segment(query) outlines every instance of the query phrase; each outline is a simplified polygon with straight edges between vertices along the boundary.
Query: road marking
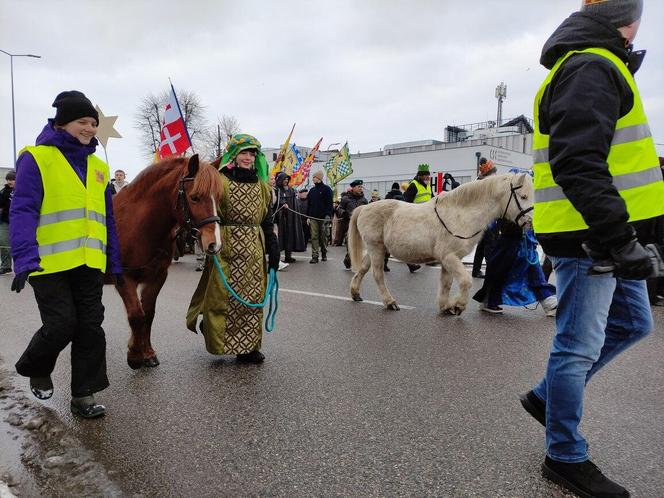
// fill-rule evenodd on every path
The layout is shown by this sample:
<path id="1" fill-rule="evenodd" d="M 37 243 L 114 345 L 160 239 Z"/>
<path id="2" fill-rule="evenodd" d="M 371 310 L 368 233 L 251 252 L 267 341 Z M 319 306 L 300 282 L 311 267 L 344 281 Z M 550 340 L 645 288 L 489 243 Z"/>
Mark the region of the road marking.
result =
<path id="1" fill-rule="evenodd" d="M 306 261 L 310 260 L 312 258 L 309 256 L 302 256 L 296 255 L 292 255 L 290 256 L 297 260 Z M 336 260 L 338 259 L 329 257 L 328 256 L 327 261 L 338 261 Z M 319 259 L 320 261 L 320 257 L 319 255 Z"/>
<path id="2" fill-rule="evenodd" d="M 338 296 L 332 295 L 313 292 L 304 291 L 288 289 L 280 288 L 279 291 L 282 292 L 320 297 L 345 301 L 353 301 L 351 298 L 343 296 Z M 384 303 L 380 302 L 367 300 L 363 300 L 362 303 L 364 303 L 384 307 Z M 412 306 L 403 305 L 399 305 L 400 309 L 409 310 L 416 309 Z"/>

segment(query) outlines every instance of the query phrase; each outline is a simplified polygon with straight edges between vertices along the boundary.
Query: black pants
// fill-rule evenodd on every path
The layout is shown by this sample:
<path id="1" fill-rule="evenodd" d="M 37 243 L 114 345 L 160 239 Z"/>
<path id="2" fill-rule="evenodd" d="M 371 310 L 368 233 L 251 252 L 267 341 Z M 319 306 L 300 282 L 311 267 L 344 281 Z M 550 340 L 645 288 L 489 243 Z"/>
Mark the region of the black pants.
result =
<path id="1" fill-rule="evenodd" d="M 485 234 L 477 245 L 475 251 L 473 264 L 472 271 L 473 276 L 477 275 L 481 271 L 482 263 L 484 259 L 485 255 L 485 247 L 486 243 L 485 239 L 486 235 Z"/>
<path id="2" fill-rule="evenodd" d="M 42 377 L 50 375 L 53 371 L 60 352 L 71 342 L 71 389 L 73 397 L 85 396 L 105 389 L 109 384 L 106 372 L 106 344 L 104 332 L 101 325 L 104 317 L 104 307 L 102 303 L 103 275 L 100 271 L 86 266 L 82 266 L 67 271 L 40 276 L 30 277 L 29 281 L 34 290 L 43 325 L 34 335 L 27 348 L 16 364 L 17 373 L 27 377 Z"/>

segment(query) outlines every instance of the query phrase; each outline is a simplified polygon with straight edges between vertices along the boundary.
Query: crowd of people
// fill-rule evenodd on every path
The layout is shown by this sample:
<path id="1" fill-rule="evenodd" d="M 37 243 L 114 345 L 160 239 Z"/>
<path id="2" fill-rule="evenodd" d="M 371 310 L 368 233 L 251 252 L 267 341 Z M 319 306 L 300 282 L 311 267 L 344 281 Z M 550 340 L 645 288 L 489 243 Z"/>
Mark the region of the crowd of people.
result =
<path id="1" fill-rule="evenodd" d="M 664 164 L 657 156 L 633 74 L 639 68 L 644 53 L 631 50 L 642 14 L 642 0 L 584 0 L 582 9 L 565 20 L 544 45 L 541 62 L 550 72 L 537 94 L 534 139 L 535 206 L 532 232 L 502 219 L 490 224 L 476 249 L 472 275 L 485 281 L 474 297 L 486 313 L 502 313 L 501 306 L 540 303 L 548 316 L 556 315 L 556 331 L 544 376 L 521 400 L 524 410 L 546 428 L 546 455 L 541 469 L 548 478 L 583 496 L 625 497 L 630 493 L 607 477 L 590 461 L 587 442 L 580 432 L 585 385 L 600 369 L 651 331 L 653 324 L 649 303 L 662 305 L 663 279 L 653 279 L 651 258 L 641 244 L 664 241 L 664 183 L 660 178 Z M 61 351 L 71 343 L 71 412 L 86 419 L 101 416 L 107 411 L 93 396 L 108 386 L 102 296 L 105 273 L 119 288 L 124 284 L 112 200 L 127 184 L 124 171 L 118 170 L 111 181 L 108 165 L 94 155 L 99 115 L 89 99 L 80 91 L 60 92 L 53 103 L 56 117 L 49 119 L 33 145 L 24 148 L 0 195 L 0 274 L 14 273 L 11 289 L 19 293 L 28 282 L 32 286 L 42 322 L 16 364 L 17 373 L 30 379 L 30 389 L 38 399 L 49 399 L 55 390 L 50 376 Z M 262 363 L 263 309 L 246 306 L 232 297 L 232 290 L 256 303 L 268 288 L 268 274 L 296 261 L 292 253 L 303 252 L 311 242 L 311 264 L 327 261 L 328 245 L 342 245 L 354 210 L 371 202 L 381 202 L 377 191 L 365 198 L 363 180 L 355 179 L 336 203 L 331 188 L 324 184 L 322 170 L 312 174 L 313 188 L 295 191 L 286 172 L 270 178 L 259 140 L 241 133 L 230 138 L 219 168 L 225 194 L 218 208 L 225 242 L 220 254 L 207 258 L 187 315 L 187 325 L 195 331 L 199 320 L 209 353 L 235 355 L 240 362 Z M 405 184 L 394 183 L 385 198 L 401 202 L 426 203 L 433 197 L 429 165 L 420 163 L 413 179 Z M 539 242 L 556 277 L 557 290 L 549 282 L 536 249 Z M 494 164 L 482 157 L 477 182 L 498 172 Z M 441 196 L 460 186 L 451 175 L 445 174 Z M 595 276 L 606 262 L 612 262 L 612 273 Z M 348 270 L 352 266 L 347 252 L 343 264 Z M 487 261 L 486 272 L 480 271 L 483 259 Z M 411 273 L 421 266 L 408 264 Z"/>

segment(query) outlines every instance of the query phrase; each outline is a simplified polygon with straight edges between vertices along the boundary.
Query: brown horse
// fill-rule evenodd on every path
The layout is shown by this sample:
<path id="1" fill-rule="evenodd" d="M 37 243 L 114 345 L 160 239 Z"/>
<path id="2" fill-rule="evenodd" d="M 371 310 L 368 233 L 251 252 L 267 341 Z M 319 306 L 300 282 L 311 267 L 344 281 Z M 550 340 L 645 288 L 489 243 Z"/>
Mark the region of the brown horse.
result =
<path id="1" fill-rule="evenodd" d="M 124 285 L 116 288 L 123 299 L 131 331 L 128 347 L 127 361 L 131 368 L 152 367 L 160 364 L 150 341 L 157 297 L 167 277 L 168 269 L 173 258 L 175 246 L 192 237 L 197 238 L 201 247 L 209 254 L 216 254 L 222 247 L 217 209 L 222 189 L 218 171 L 208 163 L 199 163 L 198 155 L 188 158 L 179 157 L 165 160 L 152 165 L 143 170 L 134 181 L 114 196 L 113 205 L 123 264 Z M 138 290 L 141 285 L 139 301 Z"/>

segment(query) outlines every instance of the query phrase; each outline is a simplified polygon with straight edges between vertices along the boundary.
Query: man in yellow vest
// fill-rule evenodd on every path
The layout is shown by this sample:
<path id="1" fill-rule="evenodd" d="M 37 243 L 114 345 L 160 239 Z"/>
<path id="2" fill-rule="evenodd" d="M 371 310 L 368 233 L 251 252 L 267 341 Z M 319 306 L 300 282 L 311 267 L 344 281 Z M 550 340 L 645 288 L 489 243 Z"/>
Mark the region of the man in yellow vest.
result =
<path id="1" fill-rule="evenodd" d="M 30 389 L 38 399 L 49 399 L 53 393 L 51 375 L 60 352 L 71 343 L 71 409 L 74 414 L 89 419 L 105 414 L 105 407 L 95 401 L 94 394 L 109 386 L 106 370 L 105 337 L 102 325 L 104 314 L 102 291 L 106 269 L 114 275 L 118 286 L 123 284 L 119 244 L 114 223 L 108 165 L 94 155 L 97 142 L 98 113 L 88 98 L 78 90 L 59 93 L 53 104 L 56 109 L 55 117 L 50 119 L 36 140 L 36 145 L 26 147 L 21 153 L 17 162 L 17 183 L 11 208 L 10 236 L 16 274 L 11 289 L 20 293 L 28 280 L 33 289 L 43 324 L 34 336 L 15 366 L 19 374 L 30 378 Z"/>
<path id="2" fill-rule="evenodd" d="M 546 457 L 541 470 L 546 477 L 582 496 L 625 497 L 630 495 L 625 488 L 606 477 L 589 459 L 588 446 L 578 427 L 582 416 L 585 385 L 597 372 L 619 354 L 649 333 L 653 324 L 644 280 L 653 272 L 648 254 L 636 238 L 633 225 L 653 223 L 664 214 L 664 188 L 653 141 L 633 74 L 639 67 L 643 53 L 632 51 L 632 42 L 638 30 L 642 11 L 642 0 L 584 0 L 580 11 L 566 19 L 544 45 L 540 62 L 550 71 L 535 99 L 533 148 L 535 183 L 534 228 L 545 253 L 551 258 L 557 277 L 558 301 L 556 331 L 545 375 L 539 384 L 521 397 L 522 406 L 546 428 Z"/>
<path id="3" fill-rule="evenodd" d="M 419 164 L 415 178 L 410 182 L 408 187 L 404 193 L 404 201 L 411 203 L 423 203 L 429 201 L 433 196 L 430 182 L 431 178 L 428 164 Z M 408 264 L 409 271 L 413 273 L 421 268 L 421 265 L 413 264 Z"/>

